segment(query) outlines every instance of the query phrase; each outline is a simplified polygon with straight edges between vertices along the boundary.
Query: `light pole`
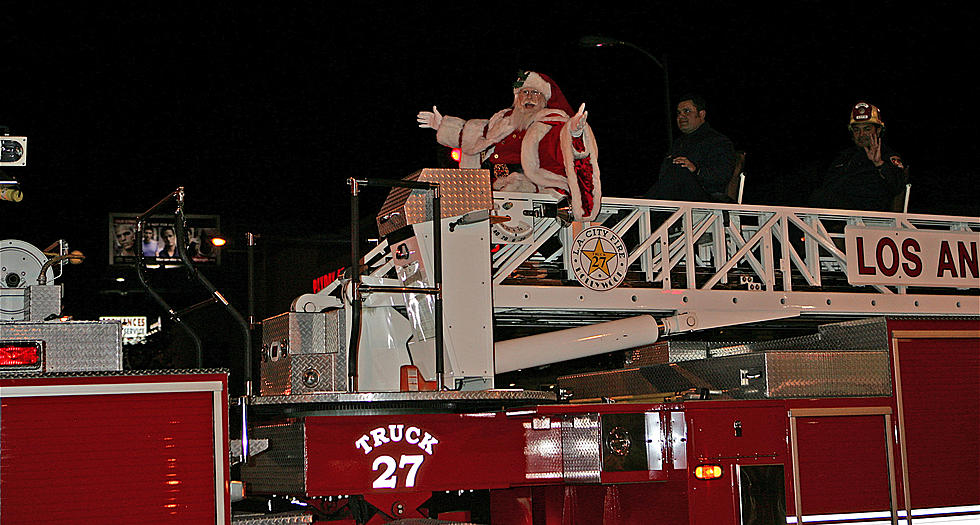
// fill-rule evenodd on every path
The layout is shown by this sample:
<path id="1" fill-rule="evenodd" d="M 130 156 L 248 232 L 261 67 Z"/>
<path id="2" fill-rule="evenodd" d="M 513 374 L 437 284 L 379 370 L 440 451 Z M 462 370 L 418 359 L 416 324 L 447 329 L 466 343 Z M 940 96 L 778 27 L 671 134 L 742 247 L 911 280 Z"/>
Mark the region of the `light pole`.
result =
<path id="1" fill-rule="evenodd" d="M 578 42 L 581 47 L 611 47 L 618 46 L 631 48 L 641 53 L 655 63 L 663 71 L 664 85 L 664 91 L 665 117 L 667 136 L 667 151 L 669 152 L 673 141 L 672 136 L 672 118 L 671 103 L 669 91 L 669 75 L 665 57 L 662 61 L 646 50 L 632 43 L 609 37 L 594 35 L 589 35 L 580 38 Z"/>

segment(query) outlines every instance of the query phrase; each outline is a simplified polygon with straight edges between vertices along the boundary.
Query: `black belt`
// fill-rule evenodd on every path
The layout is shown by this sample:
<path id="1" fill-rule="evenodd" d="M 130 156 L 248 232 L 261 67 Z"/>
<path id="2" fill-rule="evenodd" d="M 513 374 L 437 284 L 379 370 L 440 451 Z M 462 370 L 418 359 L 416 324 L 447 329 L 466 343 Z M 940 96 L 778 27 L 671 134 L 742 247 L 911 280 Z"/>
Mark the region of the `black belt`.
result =
<path id="1" fill-rule="evenodd" d="M 519 164 L 512 164 L 494 163 L 486 161 L 480 166 L 484 169 L 489 169 L 491 172 L 492 179 L 495 179 L 505 177 L 511 173 L 518 172 L 523 172 L 523 167 Z"/>

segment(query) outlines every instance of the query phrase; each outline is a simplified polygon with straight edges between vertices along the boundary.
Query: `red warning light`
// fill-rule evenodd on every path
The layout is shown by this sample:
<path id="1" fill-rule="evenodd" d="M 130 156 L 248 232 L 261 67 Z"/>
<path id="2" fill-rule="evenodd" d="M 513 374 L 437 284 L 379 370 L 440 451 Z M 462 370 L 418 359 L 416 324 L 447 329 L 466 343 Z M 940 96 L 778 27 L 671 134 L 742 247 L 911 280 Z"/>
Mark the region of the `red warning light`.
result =
<path id="1" fill-rule="evenodd" d="M 459 148 L 453 148 L 450 153 L 450 157 L 457 163 L 461 161 L 462 154 L 461 153 L 461 149 Z"/>
<path id="2" fill-rule="evenodd" d="M 0 342 L 0 367 L 7 368 L 39 368 L 41 363 L 41 346 L 40 342 L 11 342 Z"/>

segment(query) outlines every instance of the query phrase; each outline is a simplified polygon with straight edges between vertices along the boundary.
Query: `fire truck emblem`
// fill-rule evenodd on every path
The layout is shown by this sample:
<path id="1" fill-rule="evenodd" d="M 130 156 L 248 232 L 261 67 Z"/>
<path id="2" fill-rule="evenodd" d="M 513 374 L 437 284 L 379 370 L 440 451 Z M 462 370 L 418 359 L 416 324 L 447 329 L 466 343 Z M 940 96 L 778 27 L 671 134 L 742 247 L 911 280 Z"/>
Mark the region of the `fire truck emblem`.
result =
<path id="1" fill-rule="evenodd" d="M 575 277 L 582 285 L 594 290 L 601 291 L 615 288 L 623 281 L 626 275 L 628 255 L 624 242 L 616 233 L 609 229 L 601 226 L 594 226 L 583 230 L 575 237 L 571 251 L 570 263 Z"/>

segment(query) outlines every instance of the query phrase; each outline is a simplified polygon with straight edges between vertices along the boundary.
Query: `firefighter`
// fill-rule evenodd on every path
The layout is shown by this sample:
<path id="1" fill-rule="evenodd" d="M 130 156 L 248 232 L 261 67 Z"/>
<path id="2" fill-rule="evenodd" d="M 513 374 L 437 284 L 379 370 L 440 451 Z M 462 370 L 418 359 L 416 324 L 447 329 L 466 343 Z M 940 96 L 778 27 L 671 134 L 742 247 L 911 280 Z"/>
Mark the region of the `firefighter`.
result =
<path id="1" fill-rule="evenodd" d="M 855 145 L 840 152 L 824 175 L 821 185 L 810 196 L 809 205 L 814 207 L 877 211 L 900 211 L 896 204 L 896 197 L 903 191 L 906 180 L 906 169 L 900 156 L 884 144 L 885 124 L 877 107 L 862 101 L 852 107 L 848 130 Z"/>

